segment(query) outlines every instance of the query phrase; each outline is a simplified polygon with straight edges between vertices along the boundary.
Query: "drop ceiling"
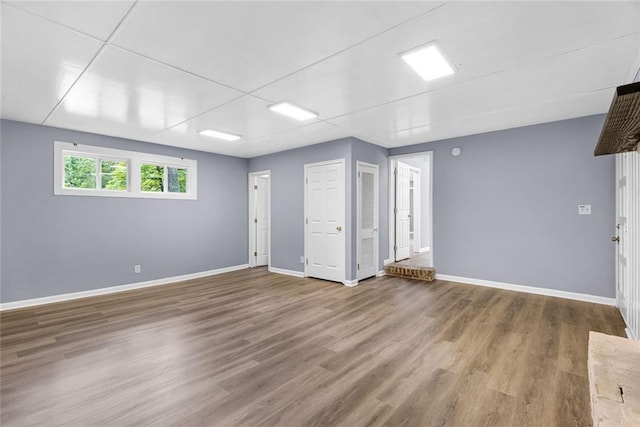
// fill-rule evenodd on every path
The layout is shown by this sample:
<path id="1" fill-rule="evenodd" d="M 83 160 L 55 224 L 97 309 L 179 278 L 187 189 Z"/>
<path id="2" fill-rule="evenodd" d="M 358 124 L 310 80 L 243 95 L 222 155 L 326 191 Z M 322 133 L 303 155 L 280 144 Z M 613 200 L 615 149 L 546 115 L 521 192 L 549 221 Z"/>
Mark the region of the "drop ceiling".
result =
<path id="1" fill-rule="evenodd" d="M 251 157 L 352 135 L 386 148 L 606 112 L 616 86 L 630 82 L 640 66 L 640 1 L 618 2 L 363 2 L 168 2 L 22 2 L 2 1 L 2 118 L 243 157 Z M 455 74 L 425 83 L 400 57 L 400 53 L 435 40 L 456 70 Z M 320 114 L 316 119 L 299 122 L 268 110 L 269 105 L 285 100 Z M 208 128 L 243 136 L 239 141 L 219 141 L 197 133 Z"/>

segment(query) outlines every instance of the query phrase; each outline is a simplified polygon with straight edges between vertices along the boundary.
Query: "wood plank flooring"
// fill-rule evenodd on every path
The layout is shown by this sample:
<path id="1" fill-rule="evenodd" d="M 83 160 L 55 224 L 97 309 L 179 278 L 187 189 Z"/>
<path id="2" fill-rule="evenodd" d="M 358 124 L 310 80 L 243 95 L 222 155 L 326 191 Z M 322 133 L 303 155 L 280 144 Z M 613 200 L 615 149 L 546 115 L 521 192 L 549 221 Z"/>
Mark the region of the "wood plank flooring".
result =
<path id="1" fill-rule="evenodd" d="M 590 330 L 623 336 L 624 325 L 617 309 L 607 306 L 440 281 L 428 283 L 388 277 L 370 279 L 353 288 L 322 281 L 273 274 L 260 267 L 164 286 L 1 313 L 1 422 L 3 426 L 39 425 L 184 426 L 376 426 L 590 426 L 587 345 Z"/>

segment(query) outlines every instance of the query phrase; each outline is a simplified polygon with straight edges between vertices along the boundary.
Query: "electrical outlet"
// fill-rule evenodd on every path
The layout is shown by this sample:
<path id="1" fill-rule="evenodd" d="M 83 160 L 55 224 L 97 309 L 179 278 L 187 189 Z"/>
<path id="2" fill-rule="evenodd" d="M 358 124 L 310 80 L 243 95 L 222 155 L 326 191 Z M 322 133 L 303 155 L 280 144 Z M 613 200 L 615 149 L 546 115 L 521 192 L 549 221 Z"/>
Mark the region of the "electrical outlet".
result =
<path id="1" fill-rule="evenodd" d="M 300 263 L 303 264 L 305 263 L 305 259 L 304 256 L 301 256 L 300 259 Z"/>
<path id="2" fill-rule="evenodd" d="M 134 265 L 134 273 L 137 274 L 141 273 L 141 266 L 139 265 Z"/>

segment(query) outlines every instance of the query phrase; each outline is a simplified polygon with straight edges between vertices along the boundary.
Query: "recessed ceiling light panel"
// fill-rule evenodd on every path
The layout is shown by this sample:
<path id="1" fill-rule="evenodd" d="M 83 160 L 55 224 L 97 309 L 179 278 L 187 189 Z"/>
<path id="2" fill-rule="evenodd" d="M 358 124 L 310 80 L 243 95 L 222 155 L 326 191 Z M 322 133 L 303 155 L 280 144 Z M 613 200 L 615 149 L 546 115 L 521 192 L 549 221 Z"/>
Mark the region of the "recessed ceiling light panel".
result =
<path id="1" fill-rule="evenodd" d="M 453 74 L 454 70 L 453 68 L 441 53 L 436 42 L 432 42 L 426 45 L 400 53 L 401 58 L 410 65 L 426 82 L 441 77 Z"/>
<path id="2" fill-rule="evenodd" d="M 310 111 L 287 102 L 280 102 L 269 107 L 270 110 L 287 116 L 300 121 L 304 121 L 312 119 L 317 117 L 319 115 L 317 113 Z"/>
<path id="3" fill-rule="evenodd" d="M 241 139 L 241 136 L 215 130 L 208 129 L 206 130 L 199 131 L 199 134 L 210 137 L 227 141 L 235 141 Z"/>

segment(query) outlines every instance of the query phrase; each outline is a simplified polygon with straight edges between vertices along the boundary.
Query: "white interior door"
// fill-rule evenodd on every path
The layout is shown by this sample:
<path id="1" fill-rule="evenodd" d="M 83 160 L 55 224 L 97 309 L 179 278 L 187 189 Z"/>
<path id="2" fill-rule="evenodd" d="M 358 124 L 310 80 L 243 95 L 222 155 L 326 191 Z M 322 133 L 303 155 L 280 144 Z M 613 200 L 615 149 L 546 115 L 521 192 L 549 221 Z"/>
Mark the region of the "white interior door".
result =
<path id="1" fill-rule="evenodd" d="M 627 182 L 626 171 L 627 165 L 624 158 L 626 156 L 623 154 L 618 157 L 616 176 L 617 174 L 616 217 L 617 222 L 615 239 L 617 240 L 616 253 L 617 266 L 616 270 L 617 294 L 618 305 L 623 317 L 627 318 L 627 305 L 626 301 L 627 297 L 627 259 L 626 252 L 627 240 L 626 232 L 628 228 L 627 219 L 627 196 Z"/>
<path id="2" fill-rule="evenodd" d="M 255 223 L 256 229 L 256 265 L 267 265 L 269 261 L 269 179 L 269 175 L 260 175 L 256 177 L 256 216 L 257 222 Z"/>
<path id="3" fill-rule="evenodd" d="M 377 275 L 378 266 L 378 251 L 379 243 L 378 230 L 379 204 L 378 197 L 379 177 L 377 165 L 372 165 L 359 162 L 357 168 L 358 181 L 357 200 L 357 218 L 358 236 L 357 234 L 358 246 L 357 279 L 360 280 Z"/>
<path id="4" fill-rule="evenodd" d="M 616 285 L 617 303 L 621 313 L 628 327 L 627 333 L 631 338 L 640 339 L 640 153 L 629 152 L 616 155 L 616 216 L 617 222 L 615 239 L 616 243 Z"/>
<path id="5" fill-rule="evenodd" d="M 410 178 L 411 168 L 407 164 L 397 161 L 395 175 L 395 233 L 395 259 L 396 261 L 408 258 L 410 255 L 410 226 L 409 222 L 410 208 Z"/>
<path id="6" fill-rule="evenodd" d="M 269 265 L 270 239 L 270 174 L 267 170 L 266 172 L 258 172 L 249 174 L 249 266 L 252 267 L 265 265 Z"/>
<path id="7" fill-rule="evenodd" d="M 341 282 L 345 281 L 345 231 L 344 227 L 345 215 L 345 197 L 344 160 L 305 165 L 305 169 L 306 253 L 305 272 L 306 276 Z"/>

